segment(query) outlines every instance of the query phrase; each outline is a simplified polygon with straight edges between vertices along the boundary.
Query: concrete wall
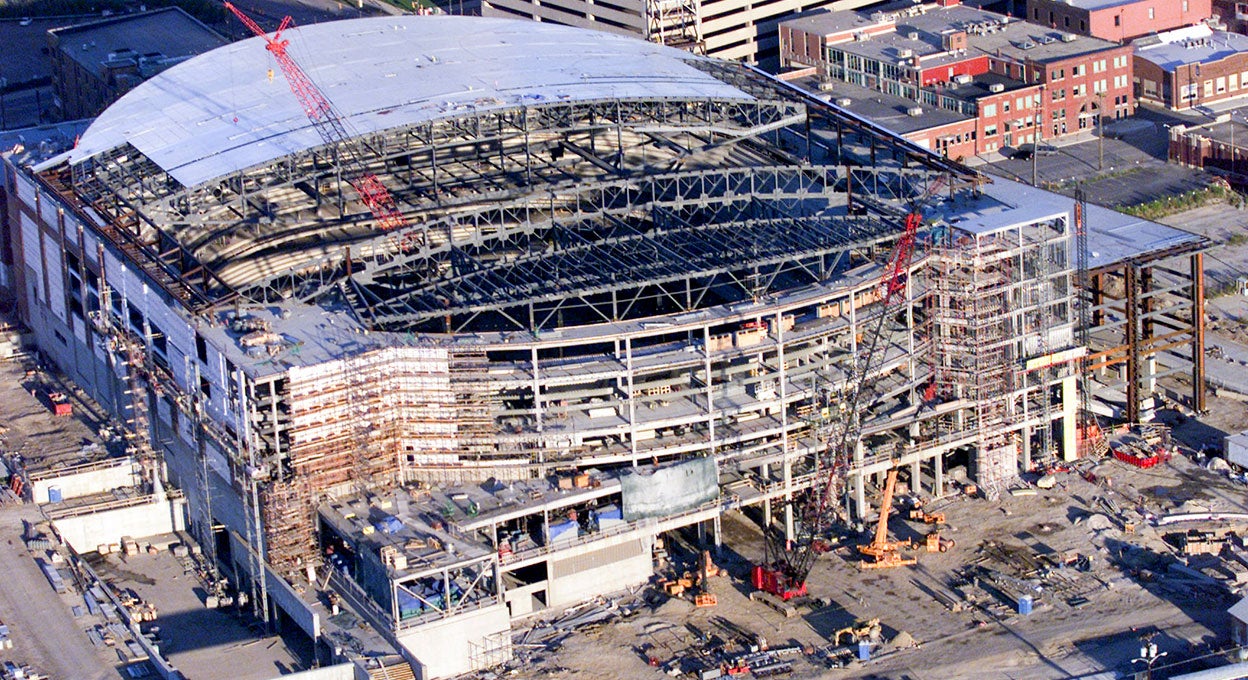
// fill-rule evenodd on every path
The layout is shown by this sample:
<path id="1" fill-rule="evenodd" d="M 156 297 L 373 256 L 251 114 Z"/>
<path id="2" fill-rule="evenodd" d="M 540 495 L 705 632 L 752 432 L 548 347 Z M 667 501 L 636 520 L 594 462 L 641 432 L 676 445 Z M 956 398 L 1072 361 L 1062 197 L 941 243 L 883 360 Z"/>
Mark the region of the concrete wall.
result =
<path id="1" fill-rule="evenodd" d="M 635 539 L 568 558 L 551 561 L 548 588 L 548 603 L 550 607 L 558 607 L 579 602 L 587 598 L 645 583 L 653 575 L 652 537 Z"/>
<path id="2" fill-rule="evenodd" d="M 129 536 L 139 541 L 151 536 L 185 530 L 185 501 L 181 499 L 172 499 L 162 502 L 154 502 L 55 520 L 53 524 L 62 538 L 80 553 L 95 551 L 100 544 L 119 543 L 122 536 Z"/>
<path id="3" fill-rule="evenodd" d="M 342 663 L 332 666 L 324 667 L 287 675 L 275 676 L 274 680 L 280 676 L 280 680 L 354 680 L 358 677 L 367 677 L 357 674 L 357 666 L 352 663 Z"/>
<path id="4" fill-rule="evenodd" d="M 474 664 L 481 657 L 483 649 L 490 646 L 492 637 L 500 644 L 506 645 L 506 658 L 510 658 L 510 622 L 506 606 L 500 603 L 483 609 L 424 625 L 399 634 L 396 638 L 421 680 L 451 677 L 477 670 Z M 492 664 L 476 664 L 483 668 Z"/>
<path id="5" fill-rule="evenodd" d="M 118 459 L 113 465 L 36 480 L 33 484 L 33 498 L 36 503 L 49 503 L 49 488 L 54 487 L 60 488 L 62 498 L 66 499 L 107 492 L 120 487 L 132 487 L 140 481 L 139 468 L 132 458 Z"/>

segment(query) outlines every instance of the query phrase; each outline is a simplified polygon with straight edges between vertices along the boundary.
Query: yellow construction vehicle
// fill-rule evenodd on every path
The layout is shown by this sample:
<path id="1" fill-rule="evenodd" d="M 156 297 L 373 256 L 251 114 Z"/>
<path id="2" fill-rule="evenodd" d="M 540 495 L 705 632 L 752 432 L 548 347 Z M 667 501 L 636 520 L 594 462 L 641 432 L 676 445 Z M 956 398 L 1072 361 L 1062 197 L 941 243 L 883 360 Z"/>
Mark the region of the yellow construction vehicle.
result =
<path id="1" fill-rule="evenodd" d="M 926 524 L 946 524 L 946 515 L 942 512 L 927 512 L 923 507 L 922 501 L 915 497 L 908 516 L 910 520 L 922 522 Z"/>
<path id="2" fill-rule="evenodd" d="M 859 546 L 858 550 L 864 555 L 873 559 L 859 562 L 860 567 L 865 569 L 897 567 L 916 564 L 917 560 L 910 558 L 903 558 L 900 553 L 902 543 L 889 541 L 887 524 L 892 505 L 892 500 L 899 470 L 895 467 L 888 471 L 881 502 L 879 518 L 874 537 L 871 543 Z"/>
<path id="3" fill-rule="evenodd" d="M 926 537 L 925 545 L 927 552 L 946 552 L 955 547 L 956 543 L 953 539 L 942 538 L 939 532 L 931 532 Z"/>
<path id="4" fill-rule="evenodd" d="M 850 626 L 841 629 L 836 632 L 833 637 L 833 643 L 838 646 L 842 644 L 842 636 L 848 636 L 851 643 L 878 638 L 881 635 L 882 629 L 879 618 L 874 618 L 864 621 L 859 621 Z"/>

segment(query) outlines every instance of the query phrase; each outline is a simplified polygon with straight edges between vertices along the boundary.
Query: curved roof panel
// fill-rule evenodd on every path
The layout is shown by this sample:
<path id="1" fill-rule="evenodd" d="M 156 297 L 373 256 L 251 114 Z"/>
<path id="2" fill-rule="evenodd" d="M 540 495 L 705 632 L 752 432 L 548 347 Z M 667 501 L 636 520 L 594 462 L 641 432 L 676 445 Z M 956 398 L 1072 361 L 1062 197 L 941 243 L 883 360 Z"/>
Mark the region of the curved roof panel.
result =
<path id="1" fill-rule="evenodd" d="M 289 52 L 347 120 L 349 132 L 361 134 L 479 111 L 555 102 L 611 99 L 708 98 L 752 100 L 751 96 L 691 65 L 702 57 L 628 37 L 527 21 L 468 17 L 403 16 L 329 22 L 288 30 Z M 323 144 L 259 37 L 221 47 L 170 69 L 135 88 L 98 117 L 67 157 L 72 164 L 128 142 L 187 187 Z"/>

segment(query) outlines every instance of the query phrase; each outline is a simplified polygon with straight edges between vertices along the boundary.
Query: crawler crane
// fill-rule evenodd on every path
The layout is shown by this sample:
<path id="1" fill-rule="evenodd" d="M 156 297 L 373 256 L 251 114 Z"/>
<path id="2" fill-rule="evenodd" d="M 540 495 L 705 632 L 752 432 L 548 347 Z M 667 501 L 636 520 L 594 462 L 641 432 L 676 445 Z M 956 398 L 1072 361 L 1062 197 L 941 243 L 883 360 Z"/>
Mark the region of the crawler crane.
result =
<path id="1" fill-rule="evenodd" d="M 903 302 L 918 231 L 923 221 L 922 210 L 945 184 L 945 177 L 939 174 L 912 204 L 904 222 L 904 229 L 884 269 L 880 284 L 883 308 L 872 331 L 864 338 L 865 350 L 855 355 L 848 383 L 849 390 L 844 409 L 847 420 L 817 461 L 822 476 L 801 508 L 802 530 L 795 540 L 787 540 L 769 527 L 764 527 L 766 554 L 763 563 L 754 566 L 750 575 L 753 587 L 785 600 L 805 596 L 807 592 L 806 581 L 822 543 L 821 537 L 830 525 L 837 485 L 843 478 L 861 435 L 860 397 L 879 360 L 883 358 L 883 327 L 886 320 Z M 891 505 L 891 489 L 898 470 L 889 471 L 888 505 Z M 881 520 L 886 543 L 887 512 L 883 512 Z M 864 548 L 875 549 L 880 547 L 874 542 Z M 899 566 L 880 563 L 877 557 L 877 566 Z"/>

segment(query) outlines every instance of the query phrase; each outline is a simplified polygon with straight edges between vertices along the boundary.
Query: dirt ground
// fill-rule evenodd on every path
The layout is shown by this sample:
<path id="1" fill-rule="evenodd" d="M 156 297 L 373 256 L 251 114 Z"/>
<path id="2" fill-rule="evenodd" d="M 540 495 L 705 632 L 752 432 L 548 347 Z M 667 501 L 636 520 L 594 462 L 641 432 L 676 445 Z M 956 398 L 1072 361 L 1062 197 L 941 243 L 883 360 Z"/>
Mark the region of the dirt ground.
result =
<path id="1" fill-rule="evenodd" d="M 917 553 L 918 565 L 863 572 L 853 551 L 846 546 L 822 557 L 809 578 L 810 598 L 793 619 L 749 599 L 748 568 L 763 552 L 757 525 L 739 514 L 724 518 L 725 543 L 715 560 L 730 572 L 711 581 L 720 604 L 712 608 L 695 608 L 689 601 L 651 594 L 652 606 L 643 606 L 629 618 L 579 631 L 563 640 L 558 651 L 540 650 L 517 668 L 520 677 L 658 678 L 660 671 L 647 665 L 651 655 L 663 663 L 677 657 L 689 668 L 708 639 L 761 635 L 773 646 L 795 644 L 812 651 L 793 657 L 793 677 L 966 678 L 1061 678 L 1108 671 L 1129 672 L 1142 633 L 1152 632 L 1173 673 L 1202 669 L 1199 658 L 1228 643 L 1229 623 L 1225 610 L 1238 599 L 1224 580 L 1177 573 L 1174 542 L 1163 537 L 1177 529 L 1152 527 L 1144 518 L 1190 511 L 1245 511 L 1245 488 L 1222 474 L 1206 470 L 1182 455 L 1154 469 L 1142 470 L 1111 460 L 1087 470 L 1096 483 L 1073 471 L 1058 475 L 1058 487 L 1029 496 L 1007 496 L 998 502 L 962 497 L 937 503 L 949 521 L 942 534 L 958 543 L 949 553 Z M 873 649 L 871 662 L 852 661 L 844 668 L 831 668 L 827 658 L 835 631 L 871 617 L 880 619 L 883 643 Z M 990 580 L 1033 587 L 1036 609 L 1025 617 Z M 929 528 L 894 516 L 889 529 L 898 538 L 917 538 Z M 1088 557 L 1087 569 L 1054 566 L 1041 556 Z M 903 633 L 918 644 L 904 649 L 889 643 Z M 978 571 L 980 588 L 961 575 L 967 567 Z M 1108 511 L 1102 498 L 1112 500 L 1119 512 Z"/>

